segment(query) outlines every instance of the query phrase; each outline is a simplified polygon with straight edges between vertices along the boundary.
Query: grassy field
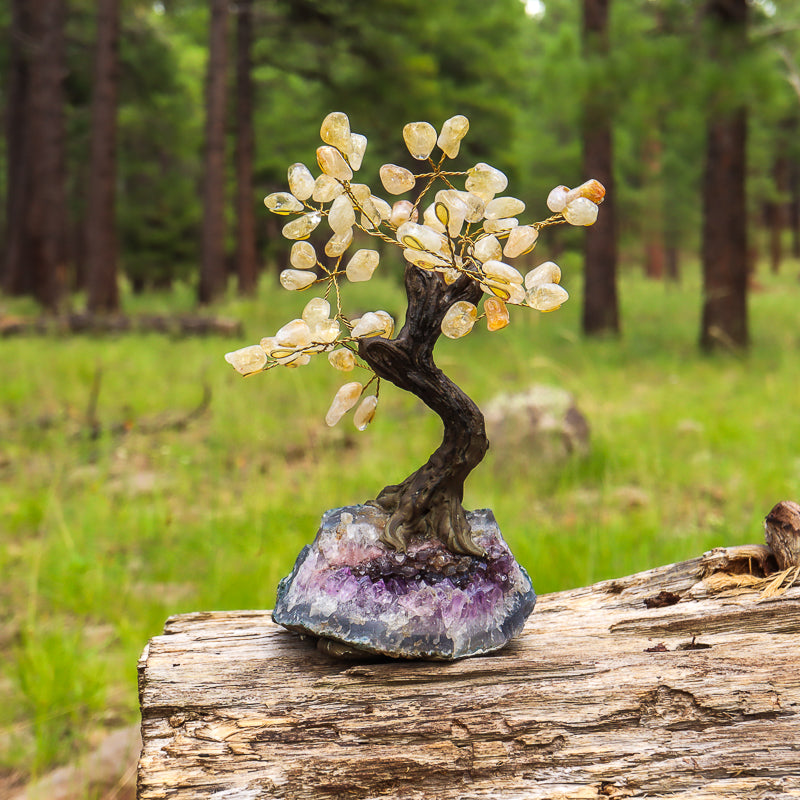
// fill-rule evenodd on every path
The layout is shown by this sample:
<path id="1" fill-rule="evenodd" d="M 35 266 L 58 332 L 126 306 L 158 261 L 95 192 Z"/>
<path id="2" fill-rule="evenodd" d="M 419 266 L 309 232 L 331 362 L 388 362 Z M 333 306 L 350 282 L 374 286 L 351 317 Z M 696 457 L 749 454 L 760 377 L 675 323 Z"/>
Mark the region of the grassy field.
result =
<path id="1" fill-rule="evenodd" d="M 174 339 L 157 335 L 37 337 L 0 340 L 0 677 L 0 771 L 40 772 L 90 744 L 104 729 L 136 720 L 136 659 L 149 636 L 159 633 L 167 616 L 196 609 L 271 608 L 277 582 L 315 532 L 323 510 L 368 499 L 421 464 L 440 441 L 439 423 L 414 399 L 384 385 L 378 415 L 367 433 L 357 433 L 348 420 L 329 430 L 322 419 L 341 377 L 324 363 L 241 379 L 222 360 L 224 352 L 256 341 L 299 313 L 305 299 L 265 285 L 257 301 L 229 300 L 214 311 L 244 321 L 244 339 Z M 466 507 L 492 507 L 506 537 L 540 592 L 549 592 L 692 557 L 713 546 L 761 541 L 762 519 L 776 501 L 800 497 L 800 371 L 799 264 L 793 263 L 778 277 L 763 275 L 751 297 L 752 351 L 746 356 L 702 357 L 696 349 L 699 308 L 698 280 L 688 275 L 679 288 L 626 275 L 621 282 L 623 338 L 586 342 L 579 336 L 580 286 L 566 278 L 573 299 L 557 314 L 515 311 L 510 328 L 494 335 L 477 329 L 465 340 L 440 343 L 438 363 L 481 405 L 497 394 L 541 383 L 568 388 L 592 425 L 591 454 L 556 467 L 541 463 L 534 452 L 491 453 L 467 483 Z M 397 285 L 374 283 L 354 288 L 350 308 L 383 307 L 402 319 L 403 297 Z M 168 297 L 128 298 L 127 311 L 189 310 L 192 296 L 185 290 Z M 174 424 L 199 403 L 206 385 L 212 394 L 208 412 L 183 427 Z M 95 416 L 99 426 L 89 424 L 92 387 L 99 380 Z"/>

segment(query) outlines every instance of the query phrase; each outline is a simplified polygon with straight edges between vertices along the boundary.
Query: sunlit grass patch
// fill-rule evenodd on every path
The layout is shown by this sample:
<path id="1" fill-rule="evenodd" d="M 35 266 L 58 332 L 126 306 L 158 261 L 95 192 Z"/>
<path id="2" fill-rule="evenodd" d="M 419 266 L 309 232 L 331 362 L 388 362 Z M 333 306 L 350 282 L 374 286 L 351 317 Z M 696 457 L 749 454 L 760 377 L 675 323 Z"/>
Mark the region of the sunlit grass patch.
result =
<path id="1" fill-rule="evenodd" d="M 40 770 L 73 754 L 91 728 L 136 718 L 135 662 L 148 637 L 159 633 L 167 615 L 201 609 L 270 608 L 276 587 L 328 508 L 366 501 L 422 464 L 442 438 L 438 419 L 414 398 L 387 385 L 382 386 L 379 413 L 366 433 L 356 432 L 349 415 L 331 430 L 322 419 L 343 377 L 324 362 L 242 379 L 223 360 L 224 353 L 269 334 L 298 314 L 311 295 L 285 293 L 266 278 L 256 299 L 230 298 L 213 312 L 243 320 L 243 338 L 173 338 L 152 334 L 4 339 L 0 389 L 0 646 L 0 764 Z M 800 496 L 800 395 L 797 391 L 800 346 L 797 264 L 781 276 L 758 276 L 762 289 L 751 296 L 752 350 L 746 355 L 700 356 L 696 344 L 700 305 L 697 277 L 689 273 L 680 287 L 654 283 L 627 272 L 620 282 L 623 334 L 619 340 L 585 341 L 579 334 L 581 284 L 565 269 L 565 282 L 573 298 L 557 313 L 542 315 L 516 308 L 509 328 L 491 335 L 479 324 L 468 337 L 437 346 L 437 362 L 477 403 L 542 382 L 569 390 L 591 426 L 590 453 L 548 463 L 529 450 L 504 454 L 495 447 L 466 483 L 466 507 L 492 507 L 501 528 L 541 594 L 696 556 L 712 546 L 761 541 L 763 518 L 775 502 Z M 367 293 L 350 298 L 362 310 L 384 308 L 401 322 L 405 299 L 400 285 L 375 277 Z M 179 425 L 200 404 L 206 386 L 212 395 L 208 410 Z M 188 294 L 180 290 L 174 308 L 186 311 Z M 131 310 L 147 310 L 147 298 L 135 298 Z M 170 310 L 169 296 L 158 296 L 159 311 Z"/>

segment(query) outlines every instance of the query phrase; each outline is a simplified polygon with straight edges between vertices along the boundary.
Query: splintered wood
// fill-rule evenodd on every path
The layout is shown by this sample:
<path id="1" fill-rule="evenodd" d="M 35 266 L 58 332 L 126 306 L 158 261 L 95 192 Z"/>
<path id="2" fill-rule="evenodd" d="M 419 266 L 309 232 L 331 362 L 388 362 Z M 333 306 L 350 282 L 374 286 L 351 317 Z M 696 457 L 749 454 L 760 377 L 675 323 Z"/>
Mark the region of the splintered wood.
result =
<path id="1" fill-rule="evenodd" d="M 720 593 L 709 564 L 735 561 L 735 550 L 541 598 L 521 637 L 498 654 L 450 663 L 373 661 L 357 664 L 333 661 L 305 641 L 273 624 L 267 611 L 199 613 L 173 617 L 146 648 L 139 665 L 143 747 L 139 770 L 139 797 L 231 800 L 345 798 L 556 800 L 560 798 L 656 797 L 685 798 L 800 798 L 800 586 L 785 586 L 777 594 L 746 586 Z"/>

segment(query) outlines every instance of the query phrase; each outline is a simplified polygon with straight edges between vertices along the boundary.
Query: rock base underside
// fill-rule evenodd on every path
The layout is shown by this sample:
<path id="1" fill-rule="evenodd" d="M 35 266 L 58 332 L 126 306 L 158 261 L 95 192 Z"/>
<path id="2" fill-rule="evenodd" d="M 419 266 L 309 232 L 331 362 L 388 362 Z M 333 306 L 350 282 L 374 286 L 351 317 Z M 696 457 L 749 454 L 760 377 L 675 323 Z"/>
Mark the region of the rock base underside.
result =
<path id="1" fill-rule="evenodd" d="M 340 642 L 358 650 L 390 657 L 447 660 L 488 653 L 501 648 L 520 632 L 537 599 L 526 571 L 515 561 L 489 509 L 466 513 L 476 542 L 487 552 L 484 558 L 450 553 L 439 540 L 414 539 L 405 554 L 394 551 L 379 540 L 388 516 L 373 506 L 353 506 L 327 511 L 313 544 L 302 549 L 291 574 L 280 582 L 273 620 L 290 630 Z"/>

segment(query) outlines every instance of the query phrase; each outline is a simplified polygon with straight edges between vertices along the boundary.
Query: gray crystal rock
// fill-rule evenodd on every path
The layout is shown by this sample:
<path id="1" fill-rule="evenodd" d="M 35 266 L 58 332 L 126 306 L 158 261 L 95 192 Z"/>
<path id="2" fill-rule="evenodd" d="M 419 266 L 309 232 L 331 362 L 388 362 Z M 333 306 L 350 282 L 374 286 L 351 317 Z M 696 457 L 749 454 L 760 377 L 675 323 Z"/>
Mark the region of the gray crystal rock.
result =
<path id="1" fill-rule="evenodd" d="M 314 543 L 302 550 L 290 575 L 280 581 L 273 620 L 291 630 L 347 644 L 354 649 L 393 657 L 448 660 L 487 653 L 499 649 L 520 632 L 537 599 L 526 571 L 515 561 L 489 509 L 466 513 L 476 542 L 487 552 L 484 558 L 450 553 L 437 539 L 413 539 L 406 553 L 398 553 L 379 541 L 388 516 L 373 506 L 351 506 L 326 512 Z"/>

